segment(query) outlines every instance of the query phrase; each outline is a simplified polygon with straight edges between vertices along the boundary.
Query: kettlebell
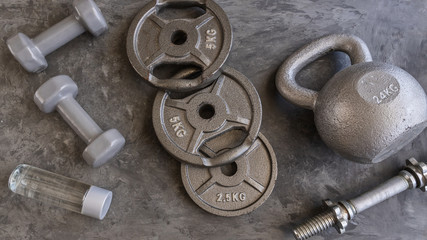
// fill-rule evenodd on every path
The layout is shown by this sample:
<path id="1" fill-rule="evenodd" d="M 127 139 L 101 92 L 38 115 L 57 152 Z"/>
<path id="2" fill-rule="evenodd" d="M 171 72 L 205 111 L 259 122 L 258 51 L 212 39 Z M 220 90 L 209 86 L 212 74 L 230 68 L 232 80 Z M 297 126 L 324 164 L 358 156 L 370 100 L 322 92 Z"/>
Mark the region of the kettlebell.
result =
<path id="1" fill-rule="evenodd" d="M 383 63 L 372 62 L 371 54 L 365 42 L 356 36 L 343 34 L 334 34 L 319 39 L 303 47 L 289 57 L 280 68 L 277 74 L 276 85 L 281 95 L 289 101 L 301 107 L 313 110 L 316 127 L 323 141 L 332 149 L 345 158 L 362 163 L 377 163 L 386 159 L 401 149 L 422 132 L 427 125 L 427 95 L 417 80 L 408 73 L 398 67 Z M 313 61 L 332 51 L 342 51 L 349 55 L 352 65 L 334 75 L 319 92 L 302 87 L 296 82 L 295 77 L 299 71 Z"/>

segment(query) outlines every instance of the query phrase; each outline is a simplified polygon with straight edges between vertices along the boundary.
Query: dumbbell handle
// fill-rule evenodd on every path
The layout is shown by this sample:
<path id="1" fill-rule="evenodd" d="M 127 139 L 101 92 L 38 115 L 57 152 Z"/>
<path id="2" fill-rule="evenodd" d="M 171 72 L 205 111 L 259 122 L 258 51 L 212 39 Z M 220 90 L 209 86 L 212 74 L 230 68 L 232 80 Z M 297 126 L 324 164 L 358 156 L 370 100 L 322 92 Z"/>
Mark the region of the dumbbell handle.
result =
<path id="1" fill-rule="evenodd" d="M 350 201 L 355 208 L 357 214 L 362 212 L 388 199 L 405 191 L 410 188 L 410 184 L 406 179 L 399 175 L 390 179 L 384 183 L 377 187 L 363 194 L 362 195 L 351 200 Z"/>
<path id="2" fill-rule="evenodd" d="M 33 39 L 34 43 L 42 53 L 45 57 L 46 56 L 59 48 L 85 32 L 86 30 L 82 24 L 76 19 L 75 15 L 71 15 L 60 22 L 51 27 Z"/>
<path id="3" fill-rule="evenodd" d="M 88 144 L 90 143 L 100 135 L 104 132 L 102 130 L 81 106 L 73 97 L 74 96 L 69 96 L 58 103 L 56 109 L 60 114 L 63 118 L 80 137 Z"/>

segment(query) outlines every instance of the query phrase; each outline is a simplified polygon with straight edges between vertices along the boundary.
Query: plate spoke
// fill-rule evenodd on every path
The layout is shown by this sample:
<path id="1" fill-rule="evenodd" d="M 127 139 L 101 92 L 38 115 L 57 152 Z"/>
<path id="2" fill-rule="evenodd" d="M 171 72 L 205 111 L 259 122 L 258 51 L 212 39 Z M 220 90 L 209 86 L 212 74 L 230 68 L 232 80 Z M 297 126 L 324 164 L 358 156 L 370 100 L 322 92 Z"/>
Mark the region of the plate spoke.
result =
<path id="1" fill-rule="evenodd" d="M 250 156 L 255 150 L 259 148 L 261 143 L 259 143 L 261 142 L 257 139 L 247 151 L 245 154 L 246 157 Z"/>
<path id="2" fill-rule="evenodd" d="M 167 99 L 165 103 L 165 106 L 174 108 L 183 110 L 187 110 L 188 108 L 188 104 L 184 102 L 172 99 Z"/>
<path id="3" fill-rule="evenodd" d="M 209 13 L 207 13 L 199 17 L 194 20 L 194 24 L 197 29 L 200 29 L 202 27 L 214 18 L 214 16 Z"/>
<path id="4" fill-rule="evenodd" d="M 227 121 L 240 124 L 245 126 L 249 126 L 250 124 L 250 120 L 246 118 L 241 117 L 235 114 L 231 113 L 232 114 L 228 114 L 226 118 Z"/>
<path id="5" fill-rule="evenodd" d="M 216 82 L 211 92 L 212 93 L 219 96 L 221 92 L 223 85 L 224 85 L 225 77 L 223 74 Z"/>
<path id="6" fill-rule="evenodd" d="M 266 188 L 252 178 L 248 176 L 245 180 L 245 182 L 246 182 L 255 189 L 261 193 L 263 193 L 265 189 Z"/>
<path id="7" fill-rule="evenodd" d="M 203 135 L 204 135 L 202 131 L 198 129 L 196 129 L 189 144 L 187 148 L 187 151 L 194 154 L 196 153 L 200 145 L 201 140 Z"/>
<path id="8" fill-rule="evenodd" d="M 196 192 L 198 195 L 202 195 L 204 193 L 216 183 L 216 182 L 212 176 L 211 178 L 196 190 Z"/>
<path id="9" fill-rule="evenodd" d="M 196 48 L 193 48 L 192 52 L 191 50 L 191 55 L 198 59 L 204 66 L 204 70 L 205 69 L 209 66 L 210 66 L 212 62 L 206 55 Z"/>
<path id="10" fill-rule="evenodd" d="M 146 58 L 145 62 L 148 67 L 151 67 L 164 57 L 166 55 L 163 51 L 159 49 L 159 50 L 152 54 L 150 57 Z"/>
<path id="11" fill-rule="evenodd" d="M 148 18 L 162 29 L 166 26 L 166 24 L 161 18 L 160 19 L 157 15 L 153 14 Z"/>

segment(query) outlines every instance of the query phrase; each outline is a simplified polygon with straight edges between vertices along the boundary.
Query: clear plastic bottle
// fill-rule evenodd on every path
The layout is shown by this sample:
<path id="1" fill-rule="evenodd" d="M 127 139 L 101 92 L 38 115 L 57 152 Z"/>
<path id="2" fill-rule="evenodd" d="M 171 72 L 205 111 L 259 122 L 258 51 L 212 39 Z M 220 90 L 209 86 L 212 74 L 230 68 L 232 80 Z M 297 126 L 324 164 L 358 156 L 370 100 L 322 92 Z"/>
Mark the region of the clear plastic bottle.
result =
<path id="1" fill-rule="evenodd" d="M 26 164 L 22 164 L 17 166 L 10 176 L 8 185 L 10 190 L 16 193 L 42 202 L 63 208 L 75 212 L 102 220 L 107 213 L 112 199 L 112 192 L 98 187 L 79 182 L 79 181 L 37 168 Z"/>

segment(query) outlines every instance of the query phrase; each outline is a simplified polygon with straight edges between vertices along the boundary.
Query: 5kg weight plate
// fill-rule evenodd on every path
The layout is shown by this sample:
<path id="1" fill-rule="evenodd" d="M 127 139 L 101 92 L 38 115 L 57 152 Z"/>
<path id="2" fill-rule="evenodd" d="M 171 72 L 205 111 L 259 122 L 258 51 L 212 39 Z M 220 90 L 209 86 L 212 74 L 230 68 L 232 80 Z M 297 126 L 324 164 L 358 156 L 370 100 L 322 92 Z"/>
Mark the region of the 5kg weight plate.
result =
<path id="1" fill-rule="evenodd" d="M 257 138 L 261 124 L 262 110 L 260 99 L 254 86 L 244 75 L 231 68 L 225 68 L 223 73 L 211 86 L 183 98 L 172 98 L 170 94 L 161 90 L 156 97 L 153 109 L 153 125 L 160 142 L 169 153 L 179 160 L 190 164 L 207 167 L 220 166 L 232 162 L 248 150 Z"/>
<path id="2" fill-rule="evenodd" d="M 155 87 L 176 92 L 186 92 L 201 89 L 214 81 L 221 74 L 220 70 L 228 57 L 232 44 L 232 30 L 228 19 L 221 7 L 211 0 L 154 0 L 145 6 L 135 18 L 129 30 L 127 42 L 127 50 L 130 61 L 134 68 L 141 76 Z M 187 67 L 196 67 L 200 70 L 200 74 L 187 79 L 179 79 L 174 77 L 175 73 Z"/>
<path id="3" fill-rule="evenodd" d="M 265 202 L 273 190 L 277 176 L 277 160 L 274 152 L 271 146 L 265 137 L 260 133 L 258 138 L 249 150 L 232 164 L 220 167 L 212 168 L 202 168 L 193 166 L 186 164 L 182 164 L 181 171 L 183 182 L 186 190 L 194 202 L 203 209 L 212 214 L 229 217 L 243 215 L 253 211 Z"/>

